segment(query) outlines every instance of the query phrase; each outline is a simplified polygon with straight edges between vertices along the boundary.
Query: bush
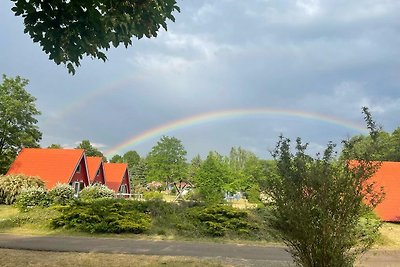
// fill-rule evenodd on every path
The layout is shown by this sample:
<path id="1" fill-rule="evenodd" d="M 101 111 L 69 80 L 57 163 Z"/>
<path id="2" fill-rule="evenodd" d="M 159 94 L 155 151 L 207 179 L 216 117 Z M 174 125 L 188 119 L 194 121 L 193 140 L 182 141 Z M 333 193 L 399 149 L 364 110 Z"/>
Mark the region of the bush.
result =
<path id="1" fill-rule="evenodd" d="M 82 231 L 93 233 L 119 233 L 126 232 L 139 234 L 146 231 L 150 228 L 151 224 L 150 216 L 142 212 L 138 211 L 134 208 L 135 204 L 133 201 L 129 201 L 122 199 L 111 199 L 103 198 L 88 202 L 82 201 L 76 201 L 71 206 L 58 207 L 58 210 L 62 213 L 51 221 L 52 226 L 56 228 L 60 227 L 76 229 Z"/>
<path id="2" fill-rule="evenodd" d="M 239 235 L 245 234 L 249 234 L 258 228 L 256 224 L 249 222 L 249 215 L 246 211 L 238 210 L 230 206 L 223 205 L 214 205 L 206 207 L 199 207 L 193 208 L 190 212 L 192 216 L 197 222 L 197 226 L 201 229 L 204 234 L 211 236 L 225 236 L 227 233 L 232 232 Z"/>
<path id="3" fill-rule="evenodd" d="M 0 204 L 5 204 L 9 205 L 14 203 L 17 197 L 25 188 L 36 187 L 40 187 L 44 188 L 44 183 L 39 177 L 29 176 L 18 174 L 20 175 L 10 175 L 0 176 Z"/>
<path id="4" fill-rule="evenodd" d="M 50 201 L 54 204 L 61 205 L 66 205 L 73 201 L 74 197 L 74 190 L 70 185 L 66 184 L 57 184 L 55 187 L 48 192 L 48 197 Z"/>
<path id="5" fill-rule="evenodd" d="M 32 187 L 30 188 L 25 188 L 18 196 L 15 203 L 18 209 L 22 211 L 26 211 L 31 208 L 37 206 L 45 207 L 49 206 L 50 202 L 47 191 L 44 188 L 40 187 Z"/>
<path id="6" fill-rule="evenodd" d="M 101 198 L 113 198 L 115 194 L 114 195 L 114 191 L 110 189 L 106 186 L 101 184 L 95 184 L 84 188 L 79 194 L 79 198 L 84 201 L 93 200 Z"/>
<path id="7" fill-rule="evenodd" d="M 163 200 L 163 194 L 159 192 L 154 191 L 150 191 L 148 192 L 144 192 L 143 195 L 144 199 L 147 200 Z"/>

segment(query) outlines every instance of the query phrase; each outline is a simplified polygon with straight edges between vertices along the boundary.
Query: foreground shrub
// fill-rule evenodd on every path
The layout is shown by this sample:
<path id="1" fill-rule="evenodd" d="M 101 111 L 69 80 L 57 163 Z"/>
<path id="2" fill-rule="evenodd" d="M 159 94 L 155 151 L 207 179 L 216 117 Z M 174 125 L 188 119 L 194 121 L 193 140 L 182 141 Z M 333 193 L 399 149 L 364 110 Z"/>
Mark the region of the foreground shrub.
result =
<path id="1" fill-rule="evenodd" d="M 258 229 L 257 225 L 249 221 L 249 213 L 245 211 L 236 209 L 230 206 L 220 204 L 206 207 L 198 207 L 191 209 L 191 216 L 194 218 L 197 225 L 201 229 L 204 234 L 211 236 L 225 236 L 228 232 L 233 232 L 238 235 L 249 234 L 253 231 Z"/>
<path id="2" fill-rule="evenodd" d="M 95 184 L 84 188 L 83 190 L 79 192 L 79 197 L 80 199 L 85 201 L 97 199 L 102 198 L 113 198 L 114 196 L 114 191 L 110 189 L 106 186 L 101 184 Z"/>
<path id="3" fill-rule="evenodd" d="M 73 201 L 74 197 L 74 190 L 70 185 L 66 184 L 58 184 L 48 192 L 48 197 L 51 202 L 51 203 L 59 205 L 66 205 Z"/>
<path id="4" fill-rule="evenodd" d="M 22 175 L 4 175 L 6 176 L 0 175 L 0 204 L 5 204 L 9 205 L 14 203 L 16 201 L 17 197 L 25 188 L 36 187 L 44 187 L 44 182 L 38 177 Z"/>
<path id="5" fill-rule="evenodd" d="M 63 227 L 69 229 L 76 229 L 82 231 L 93 233 L 120 233 L 125 232 L 138 234 L 146 231 L 150 228 L 151 224 L 150 216 L 135 209 L 131 202 L 123 199 L 111 199 L 103 198 L 88 202 L 84 201 L 76 201 L 73 205 L 58 208 L 61 214 L 50 222 L 54 228 Z"/>
<path id="6" fill-rule="evenodd" d="M 374 235 L 378 232 L 380 225 L 366 215 L 381 201 L 384 195 L 380 188 L 376 190 L 370 178 L 379 168 L 380 163 L 371 161 L 370 157 L 378 146 L 375 142 L 371 144 L 368 153 L 362 154 L 352 150 L 355 143 L 344 141 L 342 158 L 336 159 L 333 143 L 329 143 L 323 154 L 312 157 L 306 153 L 307 145 L 302 143 L 300 138 L 296 139 L 295 152 L 291 148 L 291 143 L 289 139 L 281 137 L 273 153 L 277 166 L 277 176 L 271 177 L 267 192 L 271 198 L 272 213 L 271 226 L 287 246 L 297 265 L 309 267 L 315 266 L 346 267 L 353 266 L 357 257 L 368 249 L 373 243 L 375 239 Z M 375 124 L 371 119 L 367 109 L 363 109 L 369 130 L 370 129 L 373 140 L 378 134 Z"/>
<path id="7" fill-rule="evenodd" d="M 18 196 L 16 200 L 15 204 L 19 210 L 24 211 L 26 211 L 31 208 L 37 206 L 44 207 L 48 207 L 50 203 L 47 192 L 44 188 L 40 187 L 29 187 L 31 188 L 26 188 L 22 190 L 22 191 Z"/>

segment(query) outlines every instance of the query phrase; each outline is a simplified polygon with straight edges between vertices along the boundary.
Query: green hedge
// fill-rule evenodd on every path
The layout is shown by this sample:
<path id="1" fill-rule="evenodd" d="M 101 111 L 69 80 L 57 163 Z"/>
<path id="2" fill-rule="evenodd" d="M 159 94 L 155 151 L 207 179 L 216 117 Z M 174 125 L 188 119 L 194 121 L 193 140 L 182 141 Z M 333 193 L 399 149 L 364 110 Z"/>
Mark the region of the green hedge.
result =
<path id="1" fill-rule="evenodd" d="M 220 205 L 215 205 L 203 207 L 198 207 L 191 209 L 190 213 L 195 223 L 204 234 L 210 236 L 224 236 L 228 234 L 239 235 L 248 235 L 260 228 L 249 220 L 249 213 L 246 211 L 236 209 L 230 206 L 219 204 Z"/>
<path id="2" fill-rule="evenodd" d="M 127 232 L 136 234 L 145 232 L 150 228 L 151 224 L 150 216 L 133 208 L 130 201 L 122 199 L 98 199 L 90 202 L 80 201 L 76 201 L 73 205 L 57 208 L 62 213 L 51 221 L 52 226 L 56 228 L 61 227 L 93 233 L 120 233 Z"/>

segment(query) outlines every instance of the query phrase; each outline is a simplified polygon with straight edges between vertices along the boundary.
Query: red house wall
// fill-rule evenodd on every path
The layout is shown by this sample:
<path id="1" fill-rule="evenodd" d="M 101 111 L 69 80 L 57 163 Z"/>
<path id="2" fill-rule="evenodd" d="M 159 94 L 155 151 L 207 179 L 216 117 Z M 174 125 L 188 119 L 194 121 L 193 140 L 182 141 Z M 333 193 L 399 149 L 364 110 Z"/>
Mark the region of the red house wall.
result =
<path id="1" fill-rule="evenodd" d="M 85 186 L 89 186 L 89 180 L 87 175 L 87 171 L 85 161 L 83 156 L 79 164 L 80 166 L 80 172 L 75 171 L 74 175 L 73 175 L 71 180 L 70 183 L 77 182 L 83 182 Z"/>
<path id="2" fill-rule="evenodd" d="M 125 173 L 121 182 L 121 186 L 126 185 L 127 191 L 126 193 L 130 194 L 131 192 L 130 184 L 129 179 L 128 173 L 126 170 Z M 125 196 L 126 199 L 129 196 Z"/>
<path id="3" fill-rule="evenodd" d="M 101 162 L 100 168 L 99 166 L 100 171 L 98 176 L 97 174 L 92 182 L 92 184 L 93 184 L 97 183 L 102 184 L 104 185 L 105 183 L 104 173 L 104 169 L 102 164 Z"/>
<path id="4" fill-rule="evenodd" d="M 130 194 L 131 192 L 129 177 L 128 172 L 126 171 L 124 176 L 123 183 L 127 185 L 127 193 Z"/>

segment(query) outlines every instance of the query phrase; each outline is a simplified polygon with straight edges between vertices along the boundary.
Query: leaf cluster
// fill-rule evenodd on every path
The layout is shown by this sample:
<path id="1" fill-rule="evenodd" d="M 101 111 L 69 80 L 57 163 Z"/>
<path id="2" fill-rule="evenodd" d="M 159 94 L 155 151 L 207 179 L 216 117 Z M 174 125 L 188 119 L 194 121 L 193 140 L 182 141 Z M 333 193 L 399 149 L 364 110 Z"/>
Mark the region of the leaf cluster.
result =
<path id="1" fill-rule="evenodd" d="M 132 44 L 132 36 L 140 39 L 145 36 L 149 38 L 157 36 L 160 27 L 167 29 L 166 20 L 176 21 L 172 13 L 180 10 L 175 0 L 141 0 L 137 1 L 103 0 L 58 0 L 52 1 L 30 0 L 11 0 L 15 3 L 12 9 L 16 16 L 24 17 L 25 33 L 29 34 L 33 41 L 39 43 L 45 53 L 57 64 L 66 64 L 69 72 L 75 74 L 74 66 L 79 67 L 84 55 L 105 61 L 107 57 L 102 50 L 108 50 L 111 46 L 118 47 L 121 43 L 126 47 Z"/>

